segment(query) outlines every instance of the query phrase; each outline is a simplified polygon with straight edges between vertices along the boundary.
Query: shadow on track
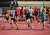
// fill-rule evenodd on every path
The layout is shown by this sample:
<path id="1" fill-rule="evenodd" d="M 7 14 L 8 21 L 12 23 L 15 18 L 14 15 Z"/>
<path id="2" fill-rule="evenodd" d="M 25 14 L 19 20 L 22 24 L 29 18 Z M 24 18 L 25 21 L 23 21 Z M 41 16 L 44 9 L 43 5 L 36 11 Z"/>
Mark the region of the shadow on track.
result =
<path id="1" fill-rule="evenodd" d="M 18 29 L 21 30 L 29 30 L 40 31 L 44 31 L 41 29 Z M 16 29 L 0 29 L 1 30 L 18 30 Z"/>

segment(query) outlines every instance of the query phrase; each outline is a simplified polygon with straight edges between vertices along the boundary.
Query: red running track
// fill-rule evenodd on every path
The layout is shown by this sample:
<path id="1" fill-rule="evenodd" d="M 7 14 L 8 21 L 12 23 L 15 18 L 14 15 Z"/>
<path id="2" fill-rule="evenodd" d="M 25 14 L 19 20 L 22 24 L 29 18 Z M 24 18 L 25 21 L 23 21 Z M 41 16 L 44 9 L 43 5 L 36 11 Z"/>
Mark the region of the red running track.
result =
<path id="1" fill-rule="evenodd" d="M 28 29 L 27 22 L 25 21 L 18 22 L 19 30 L 15 30 L 18 28 L 14 25 L 16 24 L 13 24 L 14 28 L 12 29 L 10 24 L 8 23 L 6 23 L 7 27 L 3 30 L 1 29 L 4 27 L 4 23 L 3 20 L 0 20 L 0 35 L 50 35 L 50 28 L 49 28 L 45 26 L 45 30 L 42 30 L 43 26 L 41 25 L 43 25 L 41 21 L 39 25 L 37 21 L 35 22 L 34 20 L 32 24 L 33 28 L 34 29 L 30 29 L 30 26 Z M 37 25 L 37 27 L 34 26 Z M 25 26 L 24 27 L 24 25 L 25 25 Z"/>

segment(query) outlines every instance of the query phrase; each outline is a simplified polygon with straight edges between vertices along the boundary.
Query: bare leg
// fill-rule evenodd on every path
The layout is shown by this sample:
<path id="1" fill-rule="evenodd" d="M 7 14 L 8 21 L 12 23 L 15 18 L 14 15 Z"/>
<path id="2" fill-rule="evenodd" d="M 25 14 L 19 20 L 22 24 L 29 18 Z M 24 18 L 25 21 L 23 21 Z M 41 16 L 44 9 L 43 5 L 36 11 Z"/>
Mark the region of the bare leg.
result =
<path id="1" fill-rule="evenodd" d="M 30 26 L 32 30 L 32 26 L 30 22 L 30 19 L 27 20 L 28 26 L 29 28 Z"/>
<path id="2" fill-rule="evenodd" d="M 10 28 L 13 28 L 13 20 L 11 20 L 11 25 L 12 27 Z"/>
<path id="3" fill-rule="evenodd" d="M 16 27 L 17 25 L 17 29 L 18 31 L 18 26 L 16 20 L 15 23 Z"/>
<path id="4" fill-rule="evenodd" d="M 4 28 L 6 28 L 6 18 L 4 21 Z"/>

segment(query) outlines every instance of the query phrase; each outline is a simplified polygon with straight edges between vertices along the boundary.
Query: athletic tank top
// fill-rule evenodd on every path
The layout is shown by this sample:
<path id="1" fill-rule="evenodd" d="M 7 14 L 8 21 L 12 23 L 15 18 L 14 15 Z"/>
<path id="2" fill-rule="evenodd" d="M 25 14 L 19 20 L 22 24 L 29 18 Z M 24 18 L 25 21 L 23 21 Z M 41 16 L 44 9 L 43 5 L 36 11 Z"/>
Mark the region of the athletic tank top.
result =
<path id="1" fill-rule="evenodd" d="M 46 14 L 46 9 L 44 9 L 44 13 Z"/>
<path id="2" fill-rule="evenodd" d="M 10 17 L 9 16 L 9 14 L 6 14 L 6 18 Z"/>

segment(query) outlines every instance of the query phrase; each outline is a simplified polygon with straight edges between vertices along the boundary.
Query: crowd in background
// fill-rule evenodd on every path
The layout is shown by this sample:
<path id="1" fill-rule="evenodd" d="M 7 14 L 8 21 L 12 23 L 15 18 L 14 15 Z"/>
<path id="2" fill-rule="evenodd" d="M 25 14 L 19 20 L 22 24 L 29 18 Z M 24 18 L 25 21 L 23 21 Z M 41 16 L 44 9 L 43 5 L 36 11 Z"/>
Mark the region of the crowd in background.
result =
<path id="1" fill-rule="evenodd" d="M 24 18 L 25 17 L 27 12 L 30 8 L 31 7 L 26 7 L 25 10 L 22 6 L 21 9 L 17 7 L 15 11 L 15 15 L 23 15 L 23 20 Z M 43 8 L 37 8 L 35 5 L 35 8 L 31 8 L 32 10 L 32 15 L 36 17 L 36 19 L 42 14 L 43 10 Z M 50 15 L 50 7 L 44 6 L 44 13 Z M 1 12 L 0 10 L 0 13 L 3 13 L 4 11 L 8 13 L 10 12 L 6 9 L 4 10 L 3 8 Z M 11 12 L 13 12 L 12 10 Z M 39 15 L 39 16 L 38 17 L 38 15 Z"/>

